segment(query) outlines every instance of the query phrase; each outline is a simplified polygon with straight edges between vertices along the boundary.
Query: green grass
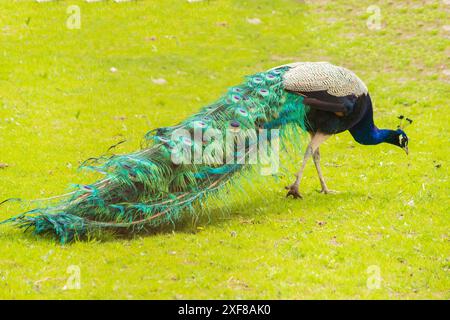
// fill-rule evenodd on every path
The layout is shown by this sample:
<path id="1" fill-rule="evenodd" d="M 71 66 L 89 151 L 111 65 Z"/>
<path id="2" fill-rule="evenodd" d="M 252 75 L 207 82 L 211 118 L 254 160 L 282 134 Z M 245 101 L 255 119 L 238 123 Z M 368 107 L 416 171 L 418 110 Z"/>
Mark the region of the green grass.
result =
<path id="1" fill-rule="evenodd" d="M 311 1 L 229 0 L 192 3 L 182 0 L 163 0 L 125 3 L 68 1 L 37 3 L 33 1 L 1 1 L 0 9 L 0 162 L 9 166 L 0 170 L 0 198 L 19 197 L 31 199 L 55 195 L 66 191 L 69 184 L 92 181 L 93 177 L 75 170 L 82 160 L 105 152 L 110 145 L 127 138 L 116 152 L 137 150 L 141 138 L 148 129 L 178 122 L 203 105 L 214 100 L 229 86 L 241 82 L 243 76 L 291 61 L 327 61 L 353 69 L 367 84 L 374 102 L 376 123 L 380 127 L 396 128 L 399 113 L 413 118 L 415 123 L 406 130 L 410 138 L 410 157 L 391 145 L 359 146 L 347 132 L 334 137 L 321 148 L 324 173 L 330 188 L 340 190 L 341 194 L 325 196 L 315 192 L 320 187 L 311 162 L 307 168 L 301 188 L 305 200 L 285 199 L 284 187 L 294 178 L 286 174 L 279 179 L 253 176 L 253 185 L 241 178 L 245 192 L 231 192 L 226 211 L 214 210 L 194 224 L 189 220 L 176 230 L 119 239 L 109 236 L 63 246 L 49 238 L 39 238 L 7 226 L 0 226 L 0 298 L 110 298 L 114 299 L 161 298 L 240 298 L 304 299 L 331 298 L 448 299 L 450 286 L 448 169 L 449 147 L 449 58 L 448 7 L 440 1 Z M 367 7 L 375 3 L 381 8 L 382 30 L 376 31 L 366 28 Z M 66 7 L 75 3 L 81 7 L 81 29 L 70 30 L 66 26 Z M 71 264 L 80 267 L 81 290 L 63 290 L 69 276 L 67 269 Z M 302 151 L 298 150 L 284 157 L 283 163 L 292 175 L 300 163 Z M 382 280 L 378 289 L 368 289 L 369 266 L 378 266 Z M 4 219 L 18 212 L 19 206 L 1 206 L 0 218 Z M 261 24 L 250 24 L 246 18 L 259 18 Z M 152 79 L 167 79 L 164 85 L 155 84 Z"/>

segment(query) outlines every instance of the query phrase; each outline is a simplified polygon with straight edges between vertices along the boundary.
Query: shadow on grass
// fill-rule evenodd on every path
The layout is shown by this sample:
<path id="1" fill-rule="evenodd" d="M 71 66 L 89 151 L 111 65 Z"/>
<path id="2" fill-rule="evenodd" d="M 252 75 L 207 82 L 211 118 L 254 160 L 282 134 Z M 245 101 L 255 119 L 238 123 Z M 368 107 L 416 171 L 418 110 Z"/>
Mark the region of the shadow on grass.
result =
<path id="1" fill-rule="evenodd" d="M 258 217 L 265 216 L 269 217 L 274 215 L 272 207 L 277 208 L 277 211 L 288 211 L 292 205 L 303 212 L 306 210 L 312 213 L 318 209 L 325 205 L 329 205 L 331 200 L 334 203 L 344 203 L 365 197 L 363 193 L 352 191 L 339 193 L 331 195 L 324 195 L 314 190 L 304 193 L 304 199 L 299 199 L 285 198 L 283 189 L 276 193 L 253 193 L 252 197 L 247 195 L 244 200 L 242 195 L 245 191 L 237 192 L 224 191 L 220 199 L 214 199 L 212 204 L 209 204 L 210 208 L 196 208 L 194 214 L 186 210 L 181 214 L 183 217 L 174 224 L 166 222 L 159 226 L 155 227 L 147 227 L 140 230 L 132 230 L 124 228 L 114 230 L 112 229 L 92 231 L 84 238 L 75 240 L 85 242 L 112 242 L 173 233 L 195 234 L 199 232 L 198 226 L 203 226 L 212 225 L 222 227 L 229 223 L 230 221 L 242 219 L 248 220 Z M 50 234 L 44 235 L 34 235 L 32 229 L 20 232 L 13 227 L 0 226 L 1 229 L 8 230 L 7 232 L 0 232 L 0 241 L 22 241 L 26 243 L 30 241 L 35 242 L 58 242 L 55 236 Z M 261 207 L 261 203 L 266 203 L 270 201 L 270 207 Z M 8 229 L 15 230 L 10 232 Z"/>

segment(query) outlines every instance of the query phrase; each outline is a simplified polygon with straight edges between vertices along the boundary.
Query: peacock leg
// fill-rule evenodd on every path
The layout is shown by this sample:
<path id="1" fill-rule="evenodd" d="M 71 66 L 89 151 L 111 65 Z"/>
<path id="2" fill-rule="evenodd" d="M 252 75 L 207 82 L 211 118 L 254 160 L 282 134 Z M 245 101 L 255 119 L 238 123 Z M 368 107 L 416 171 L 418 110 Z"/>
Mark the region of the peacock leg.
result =
<path id="1" fill-rule="evenodd" d="M 295 198 L 302 198 L 299 192 L 299 185 L 302 178 L 303 174 L 306 164 L 309 159 L 315 152 L 319 148 L 320 144 L 331 136 L 322 133 L 316 132 L 318 133 L 313 134 L 311 140 L 306 149 L 303 159 L 302 165 L 300 169 L 297 173 L 295 182 L 286 188 L 288 190 L 286 197 L 292 196 Z"/>
<path id="2" fill-rule="evenodd" d="M 289 190 L 286 196 L 286 197 L 293 196 L 294 199 L 301 198 L 303 198 L 302 197 L 298 190 L 299 186 L 303 173 L 305 167 L 307 162 L 313 153 L 311 145 L 312 140 L 308 145 L 305 152 L 303 159 L 302 165 L 300 169 L 297 173 L 295 182 L 289 186 L 286 187 L 287 190 Z"/>
<path id="3" fill-rule="evenodd" d="M 326 194 L 332 194 L 336 193 L 336 191 L 330 190 L 327 186 L 321 170 L 320 161 L 320 151 L 318 147 L 317 149 L 313 154 L 313 159 L 319 178 L 321 186 L 321 191 L 319 192 Z"/>

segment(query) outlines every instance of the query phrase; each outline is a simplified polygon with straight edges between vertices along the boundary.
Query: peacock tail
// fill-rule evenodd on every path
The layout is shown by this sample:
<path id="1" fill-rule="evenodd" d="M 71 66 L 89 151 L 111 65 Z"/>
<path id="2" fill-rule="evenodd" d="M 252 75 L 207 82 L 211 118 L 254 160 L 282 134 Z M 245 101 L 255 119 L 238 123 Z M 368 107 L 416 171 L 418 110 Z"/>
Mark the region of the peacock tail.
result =
<path id="1" fill-rule="evenodd" d="M 195 204 L 202 203 L 206 197 L 217 191 L 252 165 L 247 159 L 253 157 L 250 153 L 263 144 L 272 145 L 280 138 L 298 136 L 297 132 L 306 130 L 306 109 L 302 97 L 284 90 L 283 75 L 289 68 L 281 67 L 268 71 L 248 76 L 243 84 L 231 88 L 218 101 L 203 108 L 178 125 L 155 129 L 145 135 L 145 147 L 134 153 L 89 159 L 80 167 L 100 172 L 104 177 L 91 185 L 77 185 L 74 191 L 63 197 L 56 203 L 31 210 L 13 217 L 3 222 L 11 222 L 21 228 L 27 229 L 32 228 L 35 234 L 53 234 L 63 243 L 86 237 L 90 231 L 108 229 L 123 229 L 130 233 L 169 222 L 174 223 L 179 220 L 183 212 L 193 212 Z M 232 144 L 218 143 L 220 134 L 231 136 L 230 140 Z M 246 148 L 235 148 L 239 142 Z M 258 154 L 258 162 L 263 159 Z"/>

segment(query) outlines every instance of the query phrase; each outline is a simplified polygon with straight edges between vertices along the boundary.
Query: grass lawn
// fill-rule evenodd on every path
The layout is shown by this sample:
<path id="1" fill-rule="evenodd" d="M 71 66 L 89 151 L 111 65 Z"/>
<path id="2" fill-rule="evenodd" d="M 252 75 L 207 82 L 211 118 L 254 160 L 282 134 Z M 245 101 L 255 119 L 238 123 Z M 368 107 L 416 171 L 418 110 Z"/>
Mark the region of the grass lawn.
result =
<path id="1" fill-rule="evenodd" d="M 410 156 L 390 145 L 360 146 L 346 132 L 332 138 L 321 147 L 323 170 L 330 188 L 342 191 L 336 195 L 318 194 L 319 184 L 312 161 L 308 166 L 301 187 L 304 200 L 285 199 L 284 186 L 291 182 L 302 158 L 302 150 L 291 150 L 283 159 L 284 170 L 278 178 L 255 176 L 238 180 L 245 191 L 231 191 L 224 210 L 214 209 L 194 223 L 190 218 L 179 227 L 154 234 L 122 238 L 106 235 L 64 246 L 50 238 L 41 238 L 6 225 L 0 226 L 0 298 L 51 299 L 82 298 L 135 299 L 250 298 L 255 299 L 382 298 L 397 299 L 450 298 L 449 167 L 450 30 L 448 1 L 374 1 L 214 0 L 191 3 L 185 0 L 135 1 L 129 3 L 69 1 L 42 3 L 10 0 L 0 3 L 0 198 L 21 197 L 30 200 L 64 193 L 71 183 L 92 182 L 95 176 L 77 171 L 77 166 L 86 158 L 104 153 L 109 146 L 126 139 L 115 151 L 123 153 L 138 149 L 143 134 L 152 128 L 174 124 L 221 95 L 227 87 L 241 82 L 243 76 L 294 61 L 327 61 L 353 69 L 367 84 L 375 104 L 376 124 L 382 128 L 396 128 L 398 114 L 405 114 L 415 121 L 408 129 Z M 68 6 L 79 5 L 81 17 L 80 29 L 67 28 Z M 381 11 L 380 31 L 366 25 L 373 14 L 366 9 L 375 3 Z M 8 204 L 0 207 L 0 220 L 20 212 L 20 205 Z M 79 270 L 80 289 L 69 285 Z"/>

